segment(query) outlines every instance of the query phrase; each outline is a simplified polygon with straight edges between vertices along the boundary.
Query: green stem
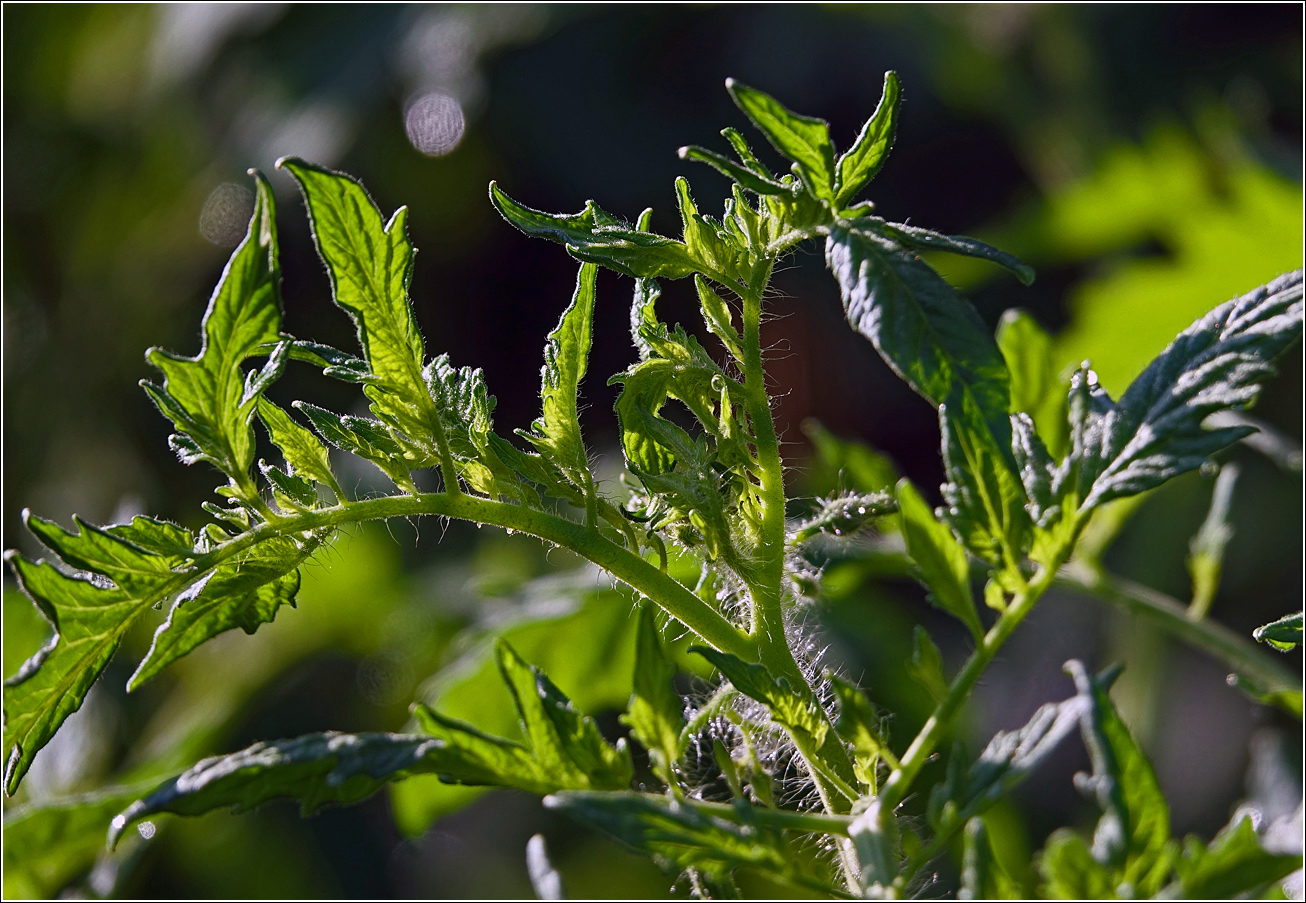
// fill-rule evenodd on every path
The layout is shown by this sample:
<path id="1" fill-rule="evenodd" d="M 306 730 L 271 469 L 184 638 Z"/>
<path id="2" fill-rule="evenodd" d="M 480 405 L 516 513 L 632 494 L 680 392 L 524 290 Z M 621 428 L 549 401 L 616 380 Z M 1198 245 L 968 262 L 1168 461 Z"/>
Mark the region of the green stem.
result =
<path id="1" fill-rule="evenodd" d="M 460 493 L 431 493 L 373 498 L 307 512 L 260 525 L 194 560 L 192 578 L 267 538 L 370 520 L 426 515 L 445 516 L 527 533 L 575 552 L 653 600 L 715 648 L 751 660 L 756 656 L 755 646 L 726 619 L 687 588 L 642 558 L 579 524 L 548 513 Z"/>

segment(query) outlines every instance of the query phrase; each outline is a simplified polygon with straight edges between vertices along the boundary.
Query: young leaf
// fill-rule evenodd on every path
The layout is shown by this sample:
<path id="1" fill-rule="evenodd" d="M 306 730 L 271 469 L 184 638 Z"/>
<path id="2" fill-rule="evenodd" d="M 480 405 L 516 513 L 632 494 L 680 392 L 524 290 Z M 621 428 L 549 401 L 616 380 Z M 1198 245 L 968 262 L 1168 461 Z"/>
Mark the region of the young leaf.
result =
<path id="1" fill-rule="evenodd" d="M 787 875 L 796 871 L 793 855 L 778 833 L 759 826 L 735 824 L 695 809 L 691 804 L 650 794 L 576 792 L 555 793 L 545 798 L 544 805 L 598 827 L 628 846 L 648 854 L 670 872 L 694 867 L 714 878 L 726 875 L 732 867 L 743 865 Z"/>
<path id="2" fill-rule="evenodd" d="M 936 250 L 954 254 L 988 260 L 1012 272 L 1024 286 L 1032 284 L 1035 276 L 1033 269 L 1012 255 L 995 248 L 975 239 L 963 236 L 949 236 L 927 229 L 900 223 L 893 223 L 874 216 L 858 217 L 856 225 L 860 228 L 872 231 L 891 239 L 905 247 L 923 251 Z"/>
<path id="3" fill-rule="evenodd" d="M 272 799 L 290 797 L 300 801 L 302 814 L 308 814 L 326 805 L 345 805 L 367 798 L 387 783 L 414 774 L 437 771 L 441 741 L 429 737 L 379 733 L 349 734 L 331 732 L 266 743 L 257 743 L 237 753 L 207 758 L 132 804 L 114 818 L 108 835 L 112 847 L 128 826 L 157 813 L 169 812 L 180 815 L 198 815 L 221 807 L 244 811 Z"/>
<path id="4" fill-rule="evenodd" d="M 418 463 L 405 455 L 405 450 L 381 421 L 350 415 L 341 415 L 302 401 L 295 401 L 292 406 L 307 416 L 317 433 L 330 444 L 372 462 L 402 488 L 412 484 L 409 471 Z"/>
<path id="5" fill-rule="evenodd" d="M 819 534 L 829 534 L 837 536 L 853 535 L 868 527 L 873 520 L 896 513 L 900 509 L 897 502 L 890 494 L 881 492 L 861 494 L 849 492 L 817 500 L 817 510 L 794 528 L 792 541 L 796 546 Z"/>
<path id="6" fill-rule="evenodd" d="M 1009 309 L 1002 315 L 996 333 L 996 341 L 1009 371 L 1011 399 L 1010 413 L 1028 413 L 1039 435 L 1055 459 L 1060 460 L 1065 453 L 1067 427 L 1066 394 L 1057 374 L 1057 368 L 1053 358 L 1051 337 L 1029 314 L 1017 309 Z"/>
<path id="7" fill-rule="evenodd" d="M 518 743 L 484 733 L 468 723 L 445 716 L 420 703 L 413 709 L 423 731 L 443 743 L 439 776 L 443 782 L 479 786 L 509 787 L 533 793 L 547 793 L 567 785 L 573 776 L 561 775 L 546 762 L 538 762 L 529 748 Z"/>
<path id="8" fill-rule="evenodd" d="M 882 758 L 887 758 L 888 748 L 880 734 L 879 720 L 873 706 L 859 688 L 831 673 L 828 678 L 839 702 L 839 716 L 834 726 L 837 733 L 852 746 L 854 761 L 854 770 L 858 779 L 874 793 L 877 786 L 877 765 Z"/>
<path id="9" fill-rule="evenodd" d="M 1287 615 L 1276 621 L 1258 628 L 1253 633 L 1254 639 L 1268 644 L 1283 652 L 1290 651 L 1303 642 L 1303 612 Z"/>
<path id="10" fill-rule="evenodd" d="M 1085 900 L 1099 900 L 1118 898 L 1117 888 L 1107 868 L 1097 861 L 1084 840 L 1071 830 L 1063 828 L 1052 833 L 1038 859 L 1041 882 L 1041 896 L 1048 899 Z"/>
<path id="11" fill-rule="evenodd" d="M 838 161 L 835 188 L 835 204 L 837 209 L 845 208 L 879 172 L 892 147 L 896 133 L 897 115 L 901 97 L 900 83 L 895 72 L 889 70 L 885 73 L 882 96 L 876 109 L 863 127 L 852 147 Z"/>
<path id="12" fill-rule="evenodd" d="M 749 118 L 778 152 L 798 165 L 799 170 L 812 195 L 833 202 L 835 174 L 834 151 L 827 124 L 823 120 L 794 114 L 769 95 L 728 78 L 725 85 L 736 104 Z"/>
<path id="13" fill-rule="evenodd" d="M 904 538 L 908 553 L 919 569 L 921 578 L 930 591 L 928 598 L 932 603 L 961 620 L 977 640 L 983 636 L 983 629 L 978 617 L 970 587 L 969 564 L 965 552 L 945 526 L 937 521 L 925 501 L 907 479 L 902 479 L 896 487 Z"/>
<path id="14" fill-rule="evenodd" d="M 1221 467 L 1213 488 L 1211 506 L 1207 516 L 1198 531 L 1190 541 L 1186 563 L 1192 582 L 1193 590 L 1189 616 L 1200 619 L 1208 612 L 1218 590 L 1225 548 L 1234 531 L 1228 520 L 1233 490 L 1239 471 L 1236 464 L 1228 463 Z"/>
<path id="15" fill-rule="evenodd" d="M 957 895 L 959 900 L 1021 899 L 1026 896 L 1017 884 L 995 858 L 983 820 L 979 818 L 973 818 L 967 823 L 965 831 L 961 887 Z"/>
<path id="16" fill-rule="evenodd" d="M 913 631 L 913 654 L 907 665 L 908 674 L 927 690 L 936 703 L 940 703 L 947 697 L 948 685 L 943 673 L 943 666 L 941 654 L 926 630 L 918 624 Z"/>
<path id="17" fill-rule="evenodd" d="M 594 494 L 593 479 L 580 429 L 577 400 L 579 385 L 585 374 L 590 347 L 595 298 L 596 265 L 588 263 L 581 265 L 572 302 L 546 340 L 541 392 L 543 412 L 533 425 L 533 432 L 523 434 L 541 454 L 550 459 L 588 497 Z"/>
<path id="18" fill-rule="evenodd" d="M 1194 836 L 1185 838 L 1183 855 L 1175 862 L 1175 870 L 1182 888 L 1182 896 L 1187 899 L 1230 899 L 1259 892 L 1261 888 L 1281 880 L 1302 867 L 1302 856 L 1271 853 L 1262 846 L 1250 817 L 1244 816 L 1233 826 L 1224 828 L 1208 846 Z"/>
<path id="19" fill-rule="evenodd" d="M 271 440 L 282 452 L 293 473 L 314 480 L 332 489 L 338 499 L 343 500 L 344 495 L 332 471 L 326 448 L 308 430 L 301 426 L 280 408 L 264 398 L 259 398 L 257 413 L 267 430 Z"/>
<path id="20" fill-rule="evenodd" d="M 1066 671 L 1073 677 L 1079 695 L 1086 703 L 1081 716 L 1081 730 L 1093 764 L 1093 776 L 1080 775 L 1076 783 L 1083 790 L 1094 795 L 1103 813 L 1094 832 L 1092 858 L 1109 869 L 1115 886 L 1128 885 L 1134 895 L 1149 896 L 1159 891 L 1171 869 L 1174 856 L 1169 830 L 1169 809 L 1150 763 L 1134 741 L 1107 695 L 1108 679 L 1090 676 L 1079 661 L 1066 663 Z"/>
<path id="21" fill-rule="evenodd" d="M 1083 450 L 1078 460 L 1077 486 L 1083 509 L 1090 509 L 1116 498 L 1139 493 L 1197 467 L 1215 453 L 1253 431 L 1245 426 L 1205 430 L 1202 422 L 1215 411 L 1250 406 L 1259 394 L 1260 383 L 1274 372 L 1271 361 L 1301 335 L 1303 310 L 1303 273 L 1299 270 L 1220 306 L 1185 330 L 1129 387 L 1116 405 L 1105 399 L 1105 409 L 1085 429 Z"/>
<path id="22" fill-rule="evenodd" d="M 281 312 L 280 277 L 273 192 L 262 174 L 251 170 L 257 184 L 256 204 L 247 234 L 231 256 L 203 317 L 201 353 L 190 359 L 153 347 L 145 357 L 165 375 L 162 387 L 145 381 L 142 385 L 163 414 L 173 421 L 179 432 L 172 443 L 187 464 L 201 459 L 214 465 L 237 483 L 246 502 L 254 491 L 247 474 L 253 462 L 254 444 L 250 423 L 256 397 L 284 364 L 284 352 L 273 355 L 263 377 L 247 387 L 240 364 L 259 353 L 262 346 L 280 341 Z"/>
<path id="23" fill-rule="evenodd" d="M 743 340 L 733 325 L 732 317 L 729 307 L 702 277 L 696 275 L 694 280 L 707 328 L 720 339 L 732 356 L 739 361 L 744 361 Z"/>
<path id="24" fill-rule="evenodd" d="M 828 724 L 817 709 L 814 701 L 796 692 L 785 677 L 776 678 L 761 664 L 748 663 L 731 654 L 700 646 L 691 646 L 688 651 L 702 656 L 710 661 L 739 692 L 765 705 L 774 721 L 806 740 L 814 751 L 825 742 Z"/>
<path id="25" fill-rule="evenodd" d="M 710 150 L 695 146 L 686 146 L 679 149 L 678 156 L 682 159 L 705 163 L 743 187 L 760 195 L 785 194 L 790 193 L 789 187 L 754 171 Z"/>
<path id="26" fill-rule="evenodd" d="M 622 274 L 640 278 L 681 278 L 699 271 L 700 266 L 682 242 L 630 227 L 599 208 L 591 201 L 581 213 L 573 215 L 553 215 L 526 207 L 509 198 L 491 181 L 489 190 L 491 201 L 505 220 L 527 234 L 551 239 L 565 245 L 572 256 L 584 262 L 596 263 Z"/>
<path id="27" fill-rule="evenodd" d="M 672 685 L 677 670 L 664 651 L 651 606 L 647 604 L 640 606 L 634 675 L 634 690 L 627 711 L 620 719 L 631 728 L 632 734 L 648 751 L 659 776 L 670 785 L 676 781 L 675 766 L 680 757 L 680 735 L 684 720 L 684 702 Z"/>

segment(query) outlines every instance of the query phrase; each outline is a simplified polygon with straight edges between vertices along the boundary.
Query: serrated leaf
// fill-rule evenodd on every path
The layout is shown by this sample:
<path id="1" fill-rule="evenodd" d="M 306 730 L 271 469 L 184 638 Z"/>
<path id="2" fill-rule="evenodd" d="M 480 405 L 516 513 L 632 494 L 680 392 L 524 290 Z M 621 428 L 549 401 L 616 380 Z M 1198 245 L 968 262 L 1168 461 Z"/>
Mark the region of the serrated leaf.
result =
<path id="1" fill-rule="evenodd" d="M 700 264 L 693 259 L 684 243 L 658 235 L 632 228 L 599 208 L 591 201 L 581 213 L 573 215 L 553 215 L 526 207 L 509 198 L 491 181 L 489 190 L 492 203 L 508 222 L 527 234 L 551 239 L 565 245 L 572 256 L 582 261 L 600 264 L 619 273 L 639 278 L 681 278 L 699 270 Z"/>
<path id="2" fill-rule="evenodd" d="M 572 302 L 564 312 L 557 327 L 550 333 L 546 341 L 541 378 L 542 415 L 533 423 L 533 431 L 524 435 L 540 453 L 551 460 L 588 496 L 594 493 L 593 480 L 579 422 L 578 405 L 579 385 L 586 372 L 593 324 L 597 265 L 586 263 L 581 266 Z"/>
<path id="3" fill-rule="evenodd" d="M 864 125 L 853 145 L 838 161 L 835 189 L 835 208 L 845 208 L 878 173 L 891 150 L 896 133 L 897 115 L 901 97 L 900 85 L 895 71 L 887 71 L 884 76 L 882 95 L 875 111 Z"/>
<path id="4" fill-rule="evenodd" d="M 919 569 L 921 578 L 930 592 L 927 599 L 963 622 L 977 640 L 983 636 L 983 629 L 978 617 L 970 586 L 969 565 L 965 551 L 956 541 L 947 527 L 938 521 L 919 493 L 908 480 L 904 479 L 897 484 L 898 503 L 904 537 L 908 553 Z"/>
<path id="5" fill-rule="evenodd" d="M 172 557 L 178 560 L 196 556 L 194 535 L 188 530 L 170 522 L 138 514 L 127 524 L 110 525 L 104 528 L 105 532 L 125 540 L 142 549 L 167 557 Z"/>
<path id="6" fill-rule="evenodd" d="M 628 846 L 650 855 L 667 870 L 699 869 L 712 878 L 723 877 L 732 867 L 744 865 L 790 875 L 794 870 L 793 856 L 778 833 L 759 826 L 738 825 L 697 810 L 691 804 L 662 797 L 635 793 L 564 792 L 551 795 L 543 800 L 546 807 L 598 827 Z"/>
<path id="7" fill-rule="evenodd" d="M 1077 486 L 1083 509 L 1091 509 L 1110 500 L 1148 490 L 1181 473 L 1198 468 L 1208 457 L 1253 431 L 1249 426 L 1203 429 L 1203 420 L 1218 411 L 1249 406 L 1258 396 L 1261 382 L 1275 372 L 1271 361 L 1301 336 L 1303 308 L 1303 273 L 1299 270 L 1220 306 L 1185 330 L 1129 387 L 1116 405 L 1105 399 L 1104 409 L 1084 431 L 1083 449 L 1077 460 Z"/>
<path id="8" fill-rule="evenodd" d="M 670 785 L 676 781 L 675 767 L 681 755 L 680 735 L 684 720 L 684 702 L 673 686 L 676 668 L 665 653 L 652 608 L 647 604 L 640 606 L 632 696 L 626 713 L 621 716 L 622 722 L 631 728 L 631 733 L 649 753 L 659 776 Z"/>
<path id="9" fill-rule="evenodd" d="M 936 250 L 958 255 L 987 260 L 1012 272 L 1023 285 L 1030 285 L 1035 280 L 1034 270 L 1014 256 L 975 239 L 963 236 L 950 236 L 924 228 L 901 223 L 893 223 L 874 216 L 859 217 L 856 223 L 858 228 L 873 231 L 905 247 L 922 251 Z"/>
<path id="10" fill-rule="evenodd" d="M 201 351 L 194 357 L 184 357 L 155 347 L 145 357 L 164 374 L 163 385 L 142 384 L 163 414 L 173 421 L 180 434 L 175 446 L 187 449 L 181 458 L 187 463 L 204 459 L 235 480 L 243 480 L 253 462 L 254 444 L 250 424 L 255 396 L 278 373 L 285 354 L 274 354 L 253 392 L 247 393 L 241 363 L 262 352 L 263 345 L 279 342 L 281 321 L 280 277 L 273 193 L 262 173 L 252 172 L 256 181 L 256 203 L 247 234 L 230 257 L 203 318 Z"/>
<path id="11" fill-rule="evenodd" d="M 793 113 L 769 95 L 729 78 L 725 84 L 734 101 L 779 153 L 797 164 L 806 184 L 814 196 L 834 201 L 835 164 L 834 151 L 827 124 L 822 120 Z"/>
<path id="12" fill-rule="evenodd" d="M 727 304 L 711 287 L 705 279 L 695 275 L 695 285 L 707 328 L 722 341 L 728 351 L 739 361 L 744 361 L 743 341 L 733 324 L 731 312 Z"/>
<path id="13" fill-rule="evenodd" d="M 443 715 L 424 705 L 418 705 L 414 711 L 423 730 L 445 744 L 440 775 L 445 783 L 507 787 L 535 793 L 547 793 L 558 788 L 558 780 L 555 774 L 536 761 L 530 749 L 517 743 L 487 734 L 467 723 Z"/>
<path id="14" fill-rule="evenodd" d="M 499 667 L 517 707 L 536 762 L 547 773 L 558 778 L 557 786 L 567 788 L 619 789 L 628 786 L 633 774 L 630 756 L 622 740 L 614 748 L 604 740 L 593 720 L 574 709 L 569 700 L 544 674 L 524 661 L 501 640 L 496 649 Z"/>
<path id="15" fill-rule="evenodd" d="M 973 817 L 967 824 L 965 830 L 961 885 L 958 894 L 958 900 L 1022 899 L 1026 895 L 996 859 L 983 820 Z"/>
<path id="16" fill-rule="evenodd" d="M 273 799 L 288 797 L 298 800 L 304 815 L 328 805 L 345 805 L 363 800 L 388 783 L 417 773 L 430 773 L 440 768 L 440 739 L 400 734 L 373 733 L 351 734 L 329 732 L 267 743 L 261 742 L 231 755 L 209 757 L 130 805 L 113 820 L 108 837 L 111 847 L 128 826 L 152 815 L 167 812 L 189 817 L 225 807 L 241 812 Z"/>
<path id="17" fill-rule="evenodd" d="M 319 501 L 313 482 L 296 474 L 285 471 L 260 459 L 259 469 L 273 491 L 274 498 L 281 509 L 290 511 L 310 509 L 317 506 Z"/>
<path id="18" fill-rule="evenodd" d="M 38 517 L 24 511 L 24 521 L 29 530 L 45 545 L 57 553 L 62 560 L 73 567 L 98 574 L 113 581 L 116 586 L 130 593 L 140 594 L 149 592 L 170 576 L 172 568 L 187 559 L 179 554 L 161 555 L 146 550 L 110 531 L 87 523 L 77 516 L 73 517 L 77 532 L 66 531 L 53 522 Z"/>
<path id="19" fill-rule="evenodd" d="M 773 720 L 809 742 L 813 750 L 820 747 L 825 741 L 829 723 L 823 718 L 814 701 L 796 691 L 785 677 L 775 678 L 764 665 L 749 663 L 731 654 L 700 646 L 691 646 L 688 651 L 702 656 L 712 663 L 739 692 L 766 706 Z"/>
<path id="20" fill-rule="evenodd" d="M 854 771 L 858 779 L 875 794 L 877 785 L 877 766 L 888 746 L 881 736 L 880 721 L 873 706 L 862 691 L 852 684 L 832 673 L 828 678 L 839 702 L 839 716 L 834 725 L 836 732 L 852 747 Z"/>
<path id="21" fill-rule="evenodd" d="M 846 316 L 852 327 L 872 341 L 880 355 L 911 387 L 937 407 L 954 400 L 958 391 L 970 396 L 1000 448 L 1010 446 L 1008 373 L 1000 351 L 973 307 L 961 297 L 930 267 L 892 241 L 850 225 L 839 225 L 831 229 L 826 246 L 827 263 L 840 285 Z"/>
<path id="22" fill-rule="evenodd" d="M 927 690 L 936 703 L 940 703 L 946 698 L 948 691 L 948 684 L 943 672 L 942 657 L 937 647 L 925 629 L 918 625 L 913 630 L 913 653 L 907 665 L 908 674 Z"/>
<path id="23" fill-rule="evenodd" d="M 271 440 L 281 451 L 292 472 L 316 481 L 332 489 L 338 499 L 343 500 L 344 495 L 332 471 L 327 450 L 310 431 L 301 426 L 284 411 L 264 398 L 259 398 L 257 413 L 267 430 Z"/>
<path id="24" fill-rule="evenodd" d="M 1259 641 L 1267 643 L 1284 652 L 1290 651 L 1303 642 L 1303 612 L 1299 611 L 1258 628 L 1253 633 L 1254 638 Z"/>
<path id="25" fill-rule="evenodd" d="M 350 415 L 341 415 L 302 401 L 295 401 L 292 406 L 306 415 L 319 435 L 330 444 L 372 462 L 398 484 L 404 485 L 409 481 L 408 472 L 417 463 L 405 457 L 405 451 L 381 421 Z"/>
<path id="26" fill-rule="evenodd" d="M 262 541 L 246 552 L 215 568 L 208 577 L 177 597 L 166 620 L 155 632 L 151 647 L 128 683 L 129 690 L 134 690 L 155 676 L 171 663 L 220 633 L 238 627 L 252 635 L 261 624 L 273 621 L 281 605 L 292 604 L 300 583 L 298 568 L 320 545 L 322 536 L 299 541 L 287 536 L 276 536 Z"/>
<path id="27" fill-rule="evenodd" d="M 1066 663 L 1066 671 L 1073 677 L 1079 696 L 1085 700 L 1080 722 L 1084 741 L 1093 764 L 1093 776 L 1080 776 L 1076 785 L 1094 796 L 1103 812 L 1094 833 L 1092 858 L 1108 868 L 1115 885 L 1128 885 L 1131 894 L 1149 896 L 1159 891 L 1170 872 L 1174 855 L 1169 830 L 1169 809 L 1151 765 L 1116 712 L 1106 691 L 1107 680 L 1090 675 L 1077 660 Z"/>
<path id="28" fill-rule="evenodd" d="M 1183 855 L 1175 862 L 1175 869 L 1185 899 L 1230 899 L 1246 894 L 1256 893 L 1265 886 L 1282 880 L 1302 866 L 1302 856 L 1271 853 L 1262 846 L 1250 817 L 1244 816 L 1233 826 L 1225 828 L 1207 845 L 1193 835 L 1185 838 Z"/>

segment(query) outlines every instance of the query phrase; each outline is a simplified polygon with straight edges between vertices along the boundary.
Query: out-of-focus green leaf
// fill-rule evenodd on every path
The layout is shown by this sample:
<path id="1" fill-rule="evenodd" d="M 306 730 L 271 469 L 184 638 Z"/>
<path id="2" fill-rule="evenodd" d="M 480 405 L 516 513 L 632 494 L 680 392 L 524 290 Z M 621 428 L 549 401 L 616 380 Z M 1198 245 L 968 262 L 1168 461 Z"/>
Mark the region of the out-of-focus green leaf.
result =
<path id="1" fill-rule="evenodd" d="M 901 96 L 900 84 L 896 72 L 888 71 L 884 76 L 882 95 L 875 111 L 864 125 L 853 145 L 838 161 L 835 190 L 835 208 L 845 208 L 878 173 L 891 149 L 896 135 L 897 117 Z"/>
<path id="2" fill-rule="evenodd" d="M 888 747 L 881 733 L 881 725 L 874 708 L 863 692 L 854 685 L 836 675 L 830 674 L 828 678 L 839 702 L 839 716 L 834 726 L 836 731 L 852 747 L 854 770 L 857 778 L 874 793 L 877 786 L 877 767 Z"/>
<path id="3" fill-rule="evenodd" d="M 1303 642 L 1303 612 L 1297 612 L 1286 616 L 1276 621 L 1258 628 L 1253 633 L 1254 638 L 1285 652 L 1290 651 Z"/>
<path id="4" fill-rule="evenodd" d="M 1207 614 L 1219 587 L 1225 548 L 1235 532 L 1228 520 L 1233 491 L 1239 472 L 1237 464 L 1227 463 L 1221 467 L 1213 488 L 1211 505 L 1208 514 L 1198 531 L 1190 541 L 1186 563 L 1192 583 L 1192 599 L 1190 605 L 1190 617 L 1202 619 Z"/>
<path id="5" fill-rule="evenodd" d="M 911 659 L 907 664 L 908 674 L 927 690 L 936 703 L 942 702 L 947 696 L 948 684 L 943 672 L 942 655 L 924 627 L 917 625 L 913 632 L 913 647 Z"/>
<path id="6" fill-rule="evenodd" d="M 670 785 L 676 780 L 675 767 L 681 753 L 679 738 L 684 721 L 684 702 L 672 683 L 677 669 L 665 653 L 651 606 L 646 604 L 640 608 L 633 682 L 634 690 L 627 711 L 620 719 L 631 728 L 632 734 L 648 751 L 659 776 Z"/>
<path id="7" fill-rule="evenodd" d="M 849 835 L 853 842 L 859 866 L 859 883 L 863 898 L 877 899 L 889 896 L 886 892 L 899 873 L 899 842 L 896 818 L 893 814 L 883 811 L 879 798 L 872 798 L 866 808 L 849 827 Z"/>
<path id="8" fill-rule="evenodd" d="M 1016 275 L 1022 284 L 1031 285 L 1035 275 L 1032 268 L 1015 257 L 976 239 L 963 236 L 950 236 L 927 229 L 900 223 L 893 223 L 871 215 L 858 217 L 855 224 L 858 228 L 879 234 L 903 246 L 921 251 L 936 250 L 958 255 L 986 260 L 1001 266 Z"/>
<path id="9" fill-rule="evenodd" d="M 875 492 L 891 490 L 897 482 L 899 475 L 896 467 L 887 457 L 864 443 L 836 436 L 815 420 L 809 419 L 802 424 L 802 429 L 812 442 L 823 469 L 830 471 L 839 479 L 848 482 L 846 487 L 863 492 Z"/>
<path id="10" fill-rule="evenodd" d="M 1010 373 L 1011 413 L 1023 412 L 1029 415 L 1052 457 L 1059 461 L 1064 454 L 1067 436 L 1066 391 L 1058 377 L 1057 368 L 1053 359 L 1051 338 L 1033 318 L 1022 310 L 1010 309 L 1003 314 L 996 333 L 996 340 Z"/>
<path id="11" fill-rule="evenodd" d="M 735 102 L 779 153 L 796 164 L 805 184 L 813 195 L 824 200 L 834 201 L 835 164 L 834 151 L 827 124 L 822 120 L 793 113 L 767 94 L 729 78 L 725 85 Z"/>
<path id="12" fill-rule="evenodd" d="M 1182 890 L 1182 896 L 1187 899 L 1230 899 L 1246 894 L 1255 894 L 1267 885 L 1280 881 L 1302 866 L 1302 856 L 1270 853 L 1262 845 L 1249 817 L 1243 816 L 1236 825 L 1224 829 L 1207 845 L 1195 836 L 1185 837 L 1183 854 L 1174 865 Z"/>
<path id="13" fill-rule="evenodd" d="M 1041 882 L 1041 896 L 1048 899 L 1089 900 L 1115 899 L 1119 895 L 1108 869 L 1095 859 L 1086 842 L 1074 832 L 1067 829 L 1059 829 L 1050 836 L 1038 859 Z"/>
<path id="14" fill-rule="evenodd" d="M 1170 838 L 1169 809 L 1151 764 L 1131 736 L 1107 695 L 1108 678 L 1091 676 L 1078 661 L 1067 662 L 1066 670 L 1074 678 L 1079 696 L 1087 703 L 1081 715 L 1081 731 L 1093 765 L 1093 774 L 1077 780 L 1078 787 L 1094 796 L 1103 812 L 1094 833 L 1092 857 L 1109 871 L 1113 887 L 1126 886 L 1130 895 L 1150 896 L 1161 889 L 1171 871 L 1176 850 Z"/>
<path id="15" fill-rule="evenodd" d="M 904 537 L 908 553 L 919 569 L 921 579 L 930 591 L 927 597 L 932 603 L 961 620 L 977 640 L 983 633 L 970 587 L 969 564 L 965 552 L 945 526 L 938 522 L 924 500 L 908 480 L 904 479 L 897 484 L 897 495 Z"/>
<path id="16" fill-rule="evenodd" d="M 876 519 L 892 515 L 899 510 L 898 502 L 889 493 L 853 493 L 849 492 L 817 500 L 817 509 L 794 527 L 792 541 L 798 545 L 819 534 L 830 534 L 836 536 L 851 536 L 868 527 Z"/>
<path id="17" fill-rule="evenodd" d="M 961 886 L 957 895 L 959 900 L 1021 899 L 1026 896 L 994 856 L 987 830 L 982 819 L 973 817 L 967 824 L 965 830 Z"/>

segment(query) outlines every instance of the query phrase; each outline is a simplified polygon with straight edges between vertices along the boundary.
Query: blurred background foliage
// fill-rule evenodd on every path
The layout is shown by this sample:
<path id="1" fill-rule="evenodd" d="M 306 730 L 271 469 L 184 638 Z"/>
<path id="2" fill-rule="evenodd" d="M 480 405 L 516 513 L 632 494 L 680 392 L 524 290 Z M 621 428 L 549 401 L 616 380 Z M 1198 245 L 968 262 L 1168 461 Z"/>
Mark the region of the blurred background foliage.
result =
<path id="1" fill-rule="evenodd" d="M 408 203 L 418 256 L 413 298 L 430 347 L 486 371 L 503 433 L 536 415 L 539 349 L 570 294 L 575 265 L 553 245 L 527 239 L 497 219 L 484 195 L 490 177 L 533 207 L 575 211 L 590 197 L 630 218 L 652 203 L 655 228 L 674 231 L 673 176 L 690 175 L 702 206 L 726 182 L 675 158 L 681 144 L 719 145 L 718 129 L 742 123 L 721 85 L 731 75 L 830 123 L 845 144 L 877 103 L 883 70 L 897 69 L 906 89 L 897 148 L 871 193 L 884 216 L 992 241 L 1039 268 L 1031 290 L 963 258 L 937 261 L 991 322 L 1018 305 L 1051 332 L 1060 365 L 1089 359 L 1115 394 L 1179 331 L 1208 308 L 1302 264 L 1302 21 L 1295 5 L 1017 6 L 328 6 L 182 4 L 167 6 L 7 5 L 4 9 L 4 545 L 35 553 L 19 511 L 108 522 L 143 511 L 196 527 L 214 475 L 178 464 L 166 449 L 167 426 L 137 388 L 151 344 L 193 354 L 202 307 L 253 205 L 245 171 L 291 153 L 358 175 L 386 211 Z M 78 809 L 13 824 L 18 807 L 169 774 L 203 755 L 312 730 L 400 730 L 410 700 L 424 697 L 494 733 L 515 730 L 506 696 L 484 653 L 502 635 L 612 732 L 630 689 L 631 601 L 588 566 L 527 539 L 450 524 L 401 522 L 355 529 L 307 569 L 298 605 L 251 637 L 225 634 L 128 699 L 121 687 L 154 626 L 145 624 L 80 712 L 38 758 L 4 831 L 5 895 L 81 893 L 155 897 L 526 896 L 525 839 L 540 831 L 575 896 L 665 896 L 672 882 L 655 868 L 513 793 L 480 794 L 416 779 L 361 806 L 300 820 L 292 805 L 166 822 L 110 858 L 101 855 L 105 819 Z M 1121 707 L 1156 762 L 1179 832 L 1215 833 L 1241 798 L 1260 795 L 1263 810 L 1300 798 L 1300 731 L 1226 687 L 1220 666 L 1089 600 L 1052 594 L 1022 629 L 977 694 L 963 738 L 973 749 L 1069 691 L 1062 661 L 1125 662 Z M 781 428 L 800 493 L 879 483 L 894 468 L 935 493 L 940 478 L 936 418 L 844 323 L 819 253 L 808 249 L 788 262 L 766 331 Z M 1241 470 L 1230 518 L 1235 529 L 1212 615 L 1243 633 L 1300 605 L 1302 352 L 1296 349 L 1253 413 L 1277 440 L 1230 454 Z M 920 589 L 852 560 L 829 565 L 827 593 L 811 608 L 835 664 L 868 688 L 904 742 L 928 714 L 903 668 L 914 623 L 927 624 L 952 662 L 964 656 L 966 637 L 923 603 Z M 1212 478 L 1193 473 L 1147 498 L 1105 554 L 1110 569 L 1187 600 L 1187 545 L 1209 506 Z M 291 182 L 277 173 L 288 331 L 347 348 L 352 328 L 333 305 Z M 1087 759 L 1070 744 L 990 819 L 990 831 L 1013 872 L 1053 827 L 1089 817 L 1069 778 Z M 608 374 L 625 367 L 628 283 L 603 275 L 585 416 L 591 446 L 614 477 L 619 463 Z M 5 575 L 4 674 L 44 642 L 46 626 Z M 358 408 L 350 389 L 294 367 L 270 395 Z M 668 285 L 662 316 L 696 330 L 691 292 Z M 358 493 L 378 478 L 359 465 L 342 471 Z"/>

